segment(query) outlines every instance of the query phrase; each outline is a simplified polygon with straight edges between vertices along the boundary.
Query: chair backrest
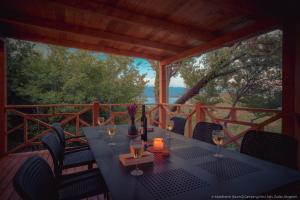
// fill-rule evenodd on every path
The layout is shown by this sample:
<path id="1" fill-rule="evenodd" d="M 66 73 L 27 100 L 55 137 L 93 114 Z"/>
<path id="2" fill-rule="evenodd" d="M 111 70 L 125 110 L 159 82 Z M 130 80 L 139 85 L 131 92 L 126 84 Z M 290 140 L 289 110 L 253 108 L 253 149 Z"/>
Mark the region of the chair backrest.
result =
<path id="1" fill-rule="evenodd" d="M 46 161 L 40 157 L 35 156 L 28 159 L 21 165 L 13 179 L 13 185 L 16 191 L 22 199 L 29 200 L 54 200 L 58 199 L 58 192 L 56 188 L 56 182 L 50 167 Z"/>
<path id="2" fill-rule="evenodd" d="M 56 177 L 58 177 L 61 175 L 62 171 L 64 155 L 64 150 L 61 145 L 59 141 L 59 140 L 54 133 L 50 132 L 50 133 L 43 137 L 41 140 L 44 146 L 47 148 L 51 155 L 53 161 L 54 167 L 54 172 Z"/>
<path id="3" fill-rule="evenodd" d="M 246 133 L 242 141 L 240 152 L 260 159 L 268 161 L 295 169 L 297 169 L 297 147 L 298 145 L 297 140 L 289 136 L 281 134 L 268 132 L 251 130 Z"/>
<path id="4" fill-rule="evenodd" d="M 172 131 L 173 132 L 183 135 L 184 135 L 185 129 L 186 119 L 181 117 L 173 117 L 169 120 L 171 120 L 175 123 L 174 124 Z"/>
<path id="5" fill-rule="evenodd" d="M 212 139 L 212 131 L 215 130 L 221 130 L 224 128 L 220 125 L 215 123 L 205 122 L 201 122 L 197 123 L 193 131 L 193 138 L 202 141 L 212 144 L 214 144 L 213 140 Z"/>
<path id="6" fill-rule="evenodd" d="M 64 130 L 61 125 L 60 123 L 53 123 L 52 126 L 52 128 L 57 135 L 59 139 L 61 144 L 63 147 L 64 149 L 66 145 L 66 143 L 65 137 Z"/>

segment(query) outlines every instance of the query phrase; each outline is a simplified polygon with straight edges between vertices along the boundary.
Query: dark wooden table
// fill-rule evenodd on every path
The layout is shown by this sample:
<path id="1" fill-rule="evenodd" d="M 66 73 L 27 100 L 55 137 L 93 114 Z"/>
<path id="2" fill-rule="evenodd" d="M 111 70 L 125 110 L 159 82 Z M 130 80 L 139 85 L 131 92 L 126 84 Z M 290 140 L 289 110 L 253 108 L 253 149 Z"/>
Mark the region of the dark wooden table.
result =
<path id="1" fill-rule="evenodd" d="M 113 140 L 117 145 L 113 147 L 106 144 L 110 141 L 107 135 L 105 127 L 87 127 L 83 129 L 95 158 L 110 191 L 113 200 L 154 199 L 158 200 L 169 199 L 210 199 L 214 197 L 213 195 L 227 195 L 233 198 L 239 195 L 257 195 L 262 194 L 284 185 L 300 180 L 300 172 L 281 166 L 253 158 L 252 157 L 221 148 L 221 153 L 225 155 L 224 158 L 216 158 L 212 156 L 217 150 L 216 146 L 195 140 L 186 138 L 172 132 L 171 139 L 166 141 L 170 147 L 170 157 L 163 157 L 158 154 L 155 155 L 155 162 L 151 164 L 140 165 L 140 168 L 144 171 L 144 175 L 137 177 L 129 175 L 133 167 L 126 168 L 122 166 L 117 156 L 122 153 L 129 153 L 129 139 L 127 136 L 127 125 L 121 125 L 117 127 L 117 132 Z M 148 139 L 156 137 L 165 137 L 166 131 L 156 127 L 153 132 L 148 133 Z"/>

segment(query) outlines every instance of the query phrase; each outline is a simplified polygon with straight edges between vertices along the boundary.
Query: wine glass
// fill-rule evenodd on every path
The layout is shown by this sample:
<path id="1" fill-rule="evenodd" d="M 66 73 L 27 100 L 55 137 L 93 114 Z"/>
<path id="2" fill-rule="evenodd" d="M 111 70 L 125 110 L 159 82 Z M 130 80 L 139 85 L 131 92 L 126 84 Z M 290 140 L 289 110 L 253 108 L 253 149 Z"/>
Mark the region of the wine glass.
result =
<path id="1" fill-rule="evenodd" d="M 107 132 L 110 138 L 110 143 L 108 143 L 108 145 L 113 146 L 117 144 L 113 142 L 113 137 L 116 133 L 116 126 L 114 125 L 108 125 L 107 128 Z"/>
<path id="2" fill-rule="evenodd" d="M 169 138 L 171 138 L 171 133 L 169 133 L 173 130 L 174 126 L 174 122 L 175 121 L 171 120 L 167 123 L 166 129 L 168 130 L 167 134 L 167 138 L 171 139 Z"/>
<path id="3" fill-rule="evenodd" d="M 97 123 L 99 126 L 102 125 L 105 121 L 104 117 L 98 117 L 97 119 Z"/>
<path id="4" fill-rule="evenodd" d="M 98 117 L 97 119 L 97 123 L 98 127 L 97 125 L 96 129 L 100 134 L 102 131 L 101 125 L 104 123 L 105 120 L 104 117 Z"/>
<path id="5" fill-rule="evenodd" d="M 142 157 L 144 149 L 144 142 L 142 140 L 138 139 L 135 139 L 130 141 L 130 151 L 133 158 L 136 159 L 136 164 L 135 168 L 131 173 L 132 176 L 139 176 L 143 174 L 143 171 L 138 168 L 138 160 Z"/>
<path id="6" fill-rule="evenodd" d="M 167 123 L 167 129 L 168 131 L 172 131 L 174 127 L 174 122 L 175 121 L 171 120 Z"/>
<path id="7" fill-rule="evenodd" d="M 213 142 L 217 145 L 217 153 L 216 153 L 212 156 L 219 158 L 224 157 L 224 155 L 220 153 L 220 146 L 224 143 L 225 137 L 224 131 L 222 130 L 213 130 L 212 133 L 212 138 Z"/>

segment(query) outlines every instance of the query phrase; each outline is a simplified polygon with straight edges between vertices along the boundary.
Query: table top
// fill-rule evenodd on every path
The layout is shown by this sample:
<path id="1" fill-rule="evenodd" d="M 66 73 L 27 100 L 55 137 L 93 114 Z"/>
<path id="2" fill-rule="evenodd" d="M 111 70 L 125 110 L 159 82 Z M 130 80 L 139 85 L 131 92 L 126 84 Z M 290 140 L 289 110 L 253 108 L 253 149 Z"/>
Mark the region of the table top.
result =
<path id="1" fill-rule="evenodd" d="M 300 180 L 300 172 L 285 167 L 261 160 L 236 152 L 221 148 L 220 151 L 224 156 L 223 158 L 216 158 L 212 155 L 219 150 L 216 146 L 196 140 L 187 138 L 175 133 L 171 133 L 171 140 L 165 138 L 168 131 L 155 127 L 153 132 L 148 132 L 148 140 L 158 137 L 163 137 L 170 148 L 170 157 L 162 157 L 161 154 L 155 154 L 155 160 L 153 164 L 143 164 L 138 167 L 145 172 L 142 176 L 136 177 L 129 175 L 133 167 L 125 167 L 119 162 L 118 154 L 129 153 L 129 139 L 127 135 L 127 125 L 118 125 L 116 133 L 113 139 L 117 146 L 109 146 L 110 139 L 107 134 L 106 127 L 87 127 L 83 128 L 92 152 L 101 171 L 111 194 L 113 200 L 141 199 L 145 200 L 150 199 L 156 200 L 171 199 L 209 199 L 214 195 L 257 195 L 262 194 L 289 183 Z"/>

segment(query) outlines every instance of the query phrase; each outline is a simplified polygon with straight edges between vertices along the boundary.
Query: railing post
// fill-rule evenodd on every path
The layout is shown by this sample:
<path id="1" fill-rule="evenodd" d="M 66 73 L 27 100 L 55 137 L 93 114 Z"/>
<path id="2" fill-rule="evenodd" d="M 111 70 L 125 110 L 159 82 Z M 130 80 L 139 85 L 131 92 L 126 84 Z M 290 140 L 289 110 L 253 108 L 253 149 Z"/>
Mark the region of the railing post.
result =
<path id="1" fill-rule="evenodd" d="M 99 113 L 100 105 L 98 101 L 94 101 L 93 104 L 92 112 L 93 114 L 93 126 L 97 126 L 98 125 L 98 121 Z"/>
<path id="2" fill-rule="evenodd" d="M 205 112 L 202 107 L 203 106 L 202 103 L 197 103 L 196 106 L 196 123 L 203 121 L 205 121 Z"/>
<path id="3" fill-rule="evenodd" d="M 28 121 L 26 117 L 26 115 L 23 120 L 24 126 L 23 132 L 24 130 L 23 135 L 24 143 L 27 144 L 28 140 Z"/>
<path id="4" fill-rule="evenodd" d="M 80 134 L 80 122 L 79 118 L 80 120 L 79 114 L 77 114 L 76 119 L 76 136 L 79 136 Z"/>
<path id="5" fill-rule="evenodd" d="M 6 86 L 6 72 L 5 53 L 5 44 L 4 40 L 0 38 L 0 156 L 4 155 L 7 151 L 7 128 L 6 108 L 7 99 L 6 94 L 7 87 Z"/>
<path id="6" fill-rule="evenodd" d="M 230 112 L 230 117 L 232 121 L 236 121 L 237 120 L 237 116 L 236 109 L 234 108 L 232 108 Z"/>

